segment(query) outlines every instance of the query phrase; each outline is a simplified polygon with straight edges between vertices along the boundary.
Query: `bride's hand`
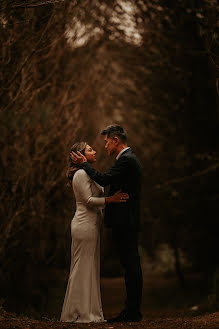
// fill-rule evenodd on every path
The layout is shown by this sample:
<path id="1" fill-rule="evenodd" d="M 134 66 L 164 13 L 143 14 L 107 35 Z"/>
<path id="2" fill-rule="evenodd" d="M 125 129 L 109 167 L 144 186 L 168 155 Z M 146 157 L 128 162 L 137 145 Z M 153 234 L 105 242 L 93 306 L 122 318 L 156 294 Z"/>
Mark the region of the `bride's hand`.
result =
<path id="1" fill-rule="evenodd" d="M 70 156 L 72 160 L 75 164 L 79 165 L 85 162 L 87 162 L 87 159 L 86 158 L 81 152 L 77 151 L 77 153 L 76 153 L 72 151 L 71 153 L 70 151 Z"/>
<path id="2" fill-rule="evenodd" d="M 129 200 L 129 195 L 126 193 L 122 193 L 121 190 L 117 191 L 113 196 L 107 197 L 105 198 L 105 202 L 106 204 L 111 203 L 123 203 L 127 202 L 128 198 Z"/>

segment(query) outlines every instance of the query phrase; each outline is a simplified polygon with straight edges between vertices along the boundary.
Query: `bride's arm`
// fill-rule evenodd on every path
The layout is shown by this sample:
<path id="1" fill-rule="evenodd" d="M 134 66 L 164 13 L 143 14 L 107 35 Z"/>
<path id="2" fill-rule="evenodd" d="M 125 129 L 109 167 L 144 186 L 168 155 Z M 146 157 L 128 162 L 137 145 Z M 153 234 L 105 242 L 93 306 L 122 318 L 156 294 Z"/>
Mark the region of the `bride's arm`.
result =
<path id="1" fill-rule="evenodd" d="M 122 193 L 119 191 L 114 194 L 114 195 L 107 197 L 96 197 L 92 196 L 91 185 L 90 179 L 86 172 L 83 170 L 78 170 L 78 171 L 75 175 L 73 182 L 74 188 L 77 192 L 79 194 L 80 198 L 83 202 L 89 206 L 97 207 L 106 205 L 110 203 L 122 203 L 126 202 L 129 197 L 127 193 Z"/>
<path id="2" fill-rule="evenodd" d="M 91 186 L 91 182 L 89 177 L 84 170 L 78 170 L 73 180 L 73 185 L 74 189 L 77 193 L 82 201 L 83 202 L 87 205 L 93 207 L 91 206 L 96 207 L 102 206 L 102 208 L 105 204 L 105 197 L 96 197 L 92 196 Z"/>

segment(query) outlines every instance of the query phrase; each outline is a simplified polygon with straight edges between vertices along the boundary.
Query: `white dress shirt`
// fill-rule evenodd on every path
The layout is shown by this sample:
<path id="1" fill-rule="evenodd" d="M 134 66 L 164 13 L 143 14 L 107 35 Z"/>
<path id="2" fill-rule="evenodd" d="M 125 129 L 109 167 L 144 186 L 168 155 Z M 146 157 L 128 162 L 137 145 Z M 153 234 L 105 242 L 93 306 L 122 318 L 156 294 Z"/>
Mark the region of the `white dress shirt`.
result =
<path id="1" fill-rule="evenodd" d="M 124 148 L 121 152 L 120 150 L 120 153 L 117 155 L 116 160 L 118 160 L 122 153 L 131 148 L 129 147 Z"/>

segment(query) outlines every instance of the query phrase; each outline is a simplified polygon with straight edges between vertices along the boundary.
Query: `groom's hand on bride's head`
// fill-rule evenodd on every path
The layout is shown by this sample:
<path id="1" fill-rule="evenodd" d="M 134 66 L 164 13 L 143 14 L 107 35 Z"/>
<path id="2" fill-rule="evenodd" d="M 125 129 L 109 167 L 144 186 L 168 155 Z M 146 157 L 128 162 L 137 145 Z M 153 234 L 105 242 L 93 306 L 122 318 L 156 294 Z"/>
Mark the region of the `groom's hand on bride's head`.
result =
<path id="1" fill-rule="evenodd" d="M 86 158 L 81 152 L 77 151 L 77 153 L 76 153 L 72 151 L 70 154 L 70 156 L 72 160 L 74 163 L 79 165 L 85 162 L 87 162 L 87 159 Z"/>

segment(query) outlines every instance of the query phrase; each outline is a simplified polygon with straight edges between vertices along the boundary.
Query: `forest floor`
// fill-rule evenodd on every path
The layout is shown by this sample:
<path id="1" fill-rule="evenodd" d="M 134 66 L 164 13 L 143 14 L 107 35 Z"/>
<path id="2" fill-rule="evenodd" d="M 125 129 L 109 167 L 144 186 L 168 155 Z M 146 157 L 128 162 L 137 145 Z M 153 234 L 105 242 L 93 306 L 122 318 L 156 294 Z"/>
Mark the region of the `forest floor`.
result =
<path id="1" fill-rule="evenodd" d="M 96 329 L 127 329 L 131 328 L 140 329 L 146 328 L 147 329 L 219 329 L 219 312 L 215 312 L 215 313 L 198 316 L 188 316 L 181 314 L 169 314 L 145 313 L 144 318 L 141 322 L 135 323 L 116 323 L 112 324 L 102 323 L 83 324 L 63 323 L 56 321 L 37 320 L 19 317 L 15 317 L 9 314 L 0 314 L 0 328 L 3 329 L 71 329 L 83 328 Z"/>
<path id="2" fill-rule="evenodd" d="M 219 312 L 207 312 L 199 303 L 204 301 L 206 297 L 204 285 L 200 285 L 200 280 L 195 277 L 188 281 L 187 289 L 181 289 L 175 277 L 152 277 L 150 278 L 145 278 L 144 282 L 143 301 L 142 305 L 143 321 L 136 323 L 104 323 L 76 324 L 59 322 L 57 318 L 49 316 L 49 318 L 43 316 L 39 319 L 35 319 L 10 313 L 0 308 L 0 329 L 75 329 L 79 328 L 100 329 L 125 329 L 134 328 L 139 329 L 143 328 L 150 329 L 219 329 Z M 122 308 L 125 296 L 124 283 L 122 278 L 103 278 L 101 281 L 102 301 L 105 318 L 109 318 L 118 314 Z"/>

